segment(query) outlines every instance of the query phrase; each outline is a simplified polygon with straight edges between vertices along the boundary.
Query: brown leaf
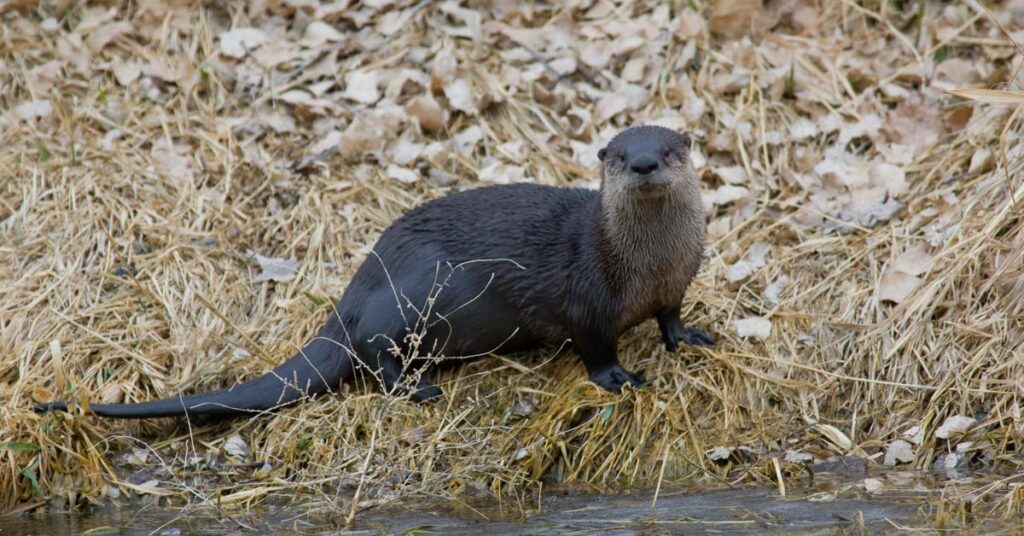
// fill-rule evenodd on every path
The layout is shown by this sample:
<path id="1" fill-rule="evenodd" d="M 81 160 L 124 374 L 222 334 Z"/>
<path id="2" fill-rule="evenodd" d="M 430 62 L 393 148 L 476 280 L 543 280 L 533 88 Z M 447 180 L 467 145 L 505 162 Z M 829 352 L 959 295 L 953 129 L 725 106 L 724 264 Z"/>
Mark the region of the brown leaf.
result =
<path id="1" fill-rule="evenodd" d="M 922 242 L 910 247 L 895 260 L 892 266 L 894 270 L 915 276 L 925 273 L 929 269 L 933 256 Z"/>
<path id="2" fill-rule="evenodd" d="M 879 299 L 882 301 L 889 301 L 897 303 L 901 303 L 907 299 L 920 282 L 920 278 L 892 268 L 887 268 L 883 274 L 879 286 Z"/>
<path id="3" fill-rule="evenodd" d="M 177 148 L 162 146 L 156 146 L 151 153 L 151 157 L 155 170 L 161 175 L 167 178 L 179 180 L 183 182 L 191 182 L 194 177 L 192 169 L 192 160 L 186 156 L 183 156 Z"/>
<path id="4" fill-rule="evenodd" d="M 907 187 L 906 174 L 902 169 L 894 165 L 884 162 L 875 162 L 871 168 L 871 173 L 872 183 L 876 186 L 884 187 L 887 191 L 890 197 L 895 197 L 906 193 Z"/>
<path id="5" fill-rule="evenodd" d="M 608 41 L 600 40 L 602 41 L 589 41 L 584 43 L 580 49 L 580 61 L 589 66 L 598 69 L 602 69 L 606 67 L 611 60 L 613 51 L 612 46 Z"/>
<path id="6" fill-rule="evenodd" d="M 763 10 L 762 0 L 715 0 L 708 22 L 708 27 L 711 32 L 730 38 L 737 37 L 748 33 Z"/>
<path id="7" fill-rule="evenodd" d="M 131 61 L 126 62 L 116 57 L 111 63 L 111 68 L 115 78 L 122 87 L 127 87 L 137 80 L 141 74 L 141 67 L 138 63 Z"/>
<path id="8" fill-rule="evenodd" d="M 416 119 L 422 129 L 429 132 L 438 132 L 443 128 L 445 123 L 444 112 L 439 103 L 429 94 L 424 94 L 410 100 L 406 105 L 405 109 L 408 114 Z"/>
<path id="9" fill-rule="evenodd" d="M 37 93 L 48 93 L 53 85 L 62 79 L 63 63 L 54 59 L 33 68 L 29 71 L 26 82 L 31 90 Z"/>
<path id="10" fill-rule="evenodd" d="M 309 92 L 297 89 L 293 89 L 281 94 L 278 99 L 294 106 L 305 114 L 310 115 L 326 115 L 337 107 L 334 102 L 324 99 L 313 98 Z"/>
<path id="11" fill-rule="evenodd" d="M 134 28 L 130 23 L 123 21 L 118 21 L 105 24 L 92 31 L 87 38 L 86 43 L 90 50 L 94 53 L 98 52 L 103 49 L 106 45 L 123 35 L 130 33 Z"/>
<path id="12" fill-rule="evenodd" d="M 622 95 L 615 92 L 610 92 L 602 97 L 597 103 L 594 108 L 593 119 L 595 125 L 602 125 L 609 119 L 626 110 L 629 104 L 626 98 Z"/>
<path id="13" fill-rule="evenodd" d="M 679 25 L 676 34 L 679 39 L 684 41 L 698 37 L 704 33 L 707 29 L 707 23 L 701 15 L 688 8 L 682 11 L 679 15 Z"/>
<path id="14" fill-rule="evenodd" d="M 344 132 L 339 143 L 339 152 L 344 159 L 355 160 L 363 157 L 367 154 L 375 152 L 382 148 L 386 137 L 386 132 L 381 122 L 369 119 L 364 120 L 357 117 Z"/>
<path id="15" fill-rule="evenodd" d="M 923 153 L 937 142 L 943 130 L 943 126 L 939 114 L 938 105 L 924 102 L 920 97 L 901 102 L 888 116 L 886 122 L 886 129 L 893 141 L 910 147 L 915 155 Z"/>

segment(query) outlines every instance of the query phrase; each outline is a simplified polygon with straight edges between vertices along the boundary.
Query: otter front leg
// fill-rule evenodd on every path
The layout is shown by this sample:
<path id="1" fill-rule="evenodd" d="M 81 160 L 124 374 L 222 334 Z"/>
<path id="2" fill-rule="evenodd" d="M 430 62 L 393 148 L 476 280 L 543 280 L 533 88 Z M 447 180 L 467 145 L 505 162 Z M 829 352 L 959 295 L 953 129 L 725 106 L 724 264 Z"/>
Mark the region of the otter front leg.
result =
<path id="1" fill-rule="evenodd" d="M 677 308 L 660 312 L 656 317 L 667 350 L 673 352 L 677 350 L 679 341 L 694 346 L 709 346 L 715 344 L 715 339 L 701 329 L 691 326 L 684 326 L 679 317 L 680 312 Z"/>
<path id="2" fill-rule="evenodd" d="M 591 381 L 611 392 L 619 393 L 624 385 L 628 384 L 637 388 L 645 382 L 643 372 L 632 373 L 622 367 L 617 358 L 618 337 L 592 332 L 574 335 L 575 345 L 586 368 Z"/>

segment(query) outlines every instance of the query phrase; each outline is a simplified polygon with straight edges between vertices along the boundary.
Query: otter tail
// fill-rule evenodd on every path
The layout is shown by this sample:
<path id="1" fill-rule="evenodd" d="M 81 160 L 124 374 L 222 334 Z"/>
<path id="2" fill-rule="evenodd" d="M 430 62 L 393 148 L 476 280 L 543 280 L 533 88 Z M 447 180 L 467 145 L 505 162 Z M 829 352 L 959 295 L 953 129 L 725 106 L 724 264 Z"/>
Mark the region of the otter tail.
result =
<path id="1" fill-rule="evenodd" d="M 351 377 L 353 368 L 350 355 L 342 344 L 340 322 L 333 315 L 314 339 L 292 358 L 272 371 L 256 379 L 227 389 L 135 404 L 89 404 L 90 411 L 99 416 L 115 418 L 146 418 L 180 416 L 230 417 L 258 413 L 291 404 L 303 398 L 318 395 L 338 387 L 342 381 Z M 67 409 L 66 402 L 50 402 L 33 406 L 37 413 Z"/>

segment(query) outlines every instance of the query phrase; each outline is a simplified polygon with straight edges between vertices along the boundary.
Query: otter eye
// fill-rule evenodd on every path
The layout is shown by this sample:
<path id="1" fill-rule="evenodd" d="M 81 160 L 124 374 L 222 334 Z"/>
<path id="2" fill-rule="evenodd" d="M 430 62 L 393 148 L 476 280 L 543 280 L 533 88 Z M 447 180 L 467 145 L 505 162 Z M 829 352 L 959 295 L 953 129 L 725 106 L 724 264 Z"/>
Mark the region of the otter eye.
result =
<path id="1" fill-rule="evenodd" d="M 618 159 L 620 164 L 625 164 L 626 160 L 626 156 L 625 153 L 620 153 Z"/>
<path id="2" fill-rule="evenodd" d="M 666 149 L 663 154 L 664 159 L 668 159 L 674 156 L 674 152 L 670 149 Z"/>

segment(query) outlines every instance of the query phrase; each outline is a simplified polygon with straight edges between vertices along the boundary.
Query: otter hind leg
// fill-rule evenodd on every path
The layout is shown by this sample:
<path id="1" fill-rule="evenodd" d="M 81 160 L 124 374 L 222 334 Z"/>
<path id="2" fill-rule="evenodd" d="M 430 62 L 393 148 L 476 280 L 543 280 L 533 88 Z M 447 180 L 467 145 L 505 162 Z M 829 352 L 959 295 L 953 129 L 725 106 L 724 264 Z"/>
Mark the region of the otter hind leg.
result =
<path id="1" fill-rule="evenodd" d="M 400 396 L 408 396 L 416 402 L 423 402 L 435 399 L 442 395 L 443 391 L 423 376 L 423 369 L 414 370 L 409 374 L 404 374 L 397 358 L 389 355 L 382 360 L 382 368 L 381 373 L 383 385 L 382 386 L 385 393 Z M 411 385 L 412 381 L 416 381 L 415 385 Z"/>
<path id="2" fill-rule="evenodd" d="M 407 335 L 410 329 L 407 324 L 415 321 L 411 312 L 404 318 L 389 302 L 395 301 L 393 297 L 379 292 L 367 301 L 375 305 L 359 318 L 358 324 L 354 331 L 354 349 L 357 356 L 357 372 L 363 377 L 376 382 L 385 394 L 400 396 L 408 396 L 415 401 L 420 402 L 437 398 L 444 393 L 423 376 L 426 369 L 425 363 L 409 363 L 407 367 L 402 365 L 410 351 Z"/>

